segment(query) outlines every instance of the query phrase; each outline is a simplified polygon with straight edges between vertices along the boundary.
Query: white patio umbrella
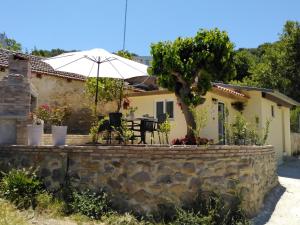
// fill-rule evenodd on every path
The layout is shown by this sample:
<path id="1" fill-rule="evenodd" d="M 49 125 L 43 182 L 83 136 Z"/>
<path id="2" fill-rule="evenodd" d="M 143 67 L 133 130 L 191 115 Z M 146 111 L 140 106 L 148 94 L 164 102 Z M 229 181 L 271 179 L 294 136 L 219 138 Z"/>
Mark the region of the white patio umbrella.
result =
<path id="1" fill-rule="evenodd" d="M 139 76 L 143 76 L 148 75 L 147 70 L 148 66 L 119 56 L 111 53 L 103 49 L 95 48 L 97 49 L 93 49 L 85 51 L 64 53 L 60 55 L 43 60 L 43 62 L 47 63 L 55 70 L 66 72 L 74 73 L 89 77 L 97 77 L 96 93 L 95 100 L 95 104 L 97 107 L 98 97 L 98 78 L 101 77 L 111 78 L 126 79 Z"/>

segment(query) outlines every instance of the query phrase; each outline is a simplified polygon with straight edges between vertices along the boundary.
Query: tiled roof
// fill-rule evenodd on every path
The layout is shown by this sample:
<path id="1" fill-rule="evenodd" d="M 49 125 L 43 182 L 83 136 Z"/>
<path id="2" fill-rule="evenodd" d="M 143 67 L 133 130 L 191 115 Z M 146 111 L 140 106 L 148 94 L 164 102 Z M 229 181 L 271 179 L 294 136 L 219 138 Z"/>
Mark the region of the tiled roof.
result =
<path id="1" fill-rule="evenodd" d="M 247 96 L 245 94 L 232 90 L 228 88 L 226 88 L 216 84 L 213 84 L 213 88 L 214 87 L 222 91 L 223 92 L 230 94 L 235 95 L 239 97 L 247 98 Z"/>
<path id="2" fill-rule="evenodd" d="M 49 65 L 48 64 L 43 62 L 42 59 L 45 59 L 42 57 L 40 57 L 12 51 L 4 49 L 0 49 L 0 66 L 4 67 L 8 67 L 8 58 L 10 54 L 16 54 L 23 55 L 27 57 L 29 57 L 33 73 L 34 72 L 49 75 L 56 76 L 69 79 L 73 79 L 85 81 L 86 77 L 79 74 L 71 73 L 56 71 Z"/>

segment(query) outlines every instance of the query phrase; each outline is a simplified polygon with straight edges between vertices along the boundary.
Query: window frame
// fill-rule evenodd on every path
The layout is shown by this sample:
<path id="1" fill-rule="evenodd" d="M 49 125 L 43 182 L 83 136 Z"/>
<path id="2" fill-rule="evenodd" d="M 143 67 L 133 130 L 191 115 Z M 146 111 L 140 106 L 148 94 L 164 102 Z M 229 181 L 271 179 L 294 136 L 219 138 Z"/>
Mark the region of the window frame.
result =
<path id="1" fill-rule="evenodd" d="M 163 102 L 163 113 L 168 113 L 166 112 L 167 106 L 167 102 L 172 102 L 173 104 L 173 117 L 169 117 L 170 120 L 174 120 L 175 118 L 175 103 L 174 99 L 164 99 L 162 100 L 155 100 L 154 105 L 154 113 L 156 120 L 157 118 L 157 103 L 162 102 Z"/>

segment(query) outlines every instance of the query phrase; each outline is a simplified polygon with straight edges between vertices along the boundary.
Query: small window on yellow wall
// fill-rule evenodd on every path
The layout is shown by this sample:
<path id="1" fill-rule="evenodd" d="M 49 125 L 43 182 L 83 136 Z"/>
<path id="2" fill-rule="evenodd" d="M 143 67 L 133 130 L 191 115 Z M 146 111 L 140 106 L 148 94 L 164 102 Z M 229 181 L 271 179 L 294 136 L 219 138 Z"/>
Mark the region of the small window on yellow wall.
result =
<path id="1" fill-rule="evenodd" d="M 272 117 L 275 117 L 275 110 L 273 104 L 271 107 L 271 113 Z"/>

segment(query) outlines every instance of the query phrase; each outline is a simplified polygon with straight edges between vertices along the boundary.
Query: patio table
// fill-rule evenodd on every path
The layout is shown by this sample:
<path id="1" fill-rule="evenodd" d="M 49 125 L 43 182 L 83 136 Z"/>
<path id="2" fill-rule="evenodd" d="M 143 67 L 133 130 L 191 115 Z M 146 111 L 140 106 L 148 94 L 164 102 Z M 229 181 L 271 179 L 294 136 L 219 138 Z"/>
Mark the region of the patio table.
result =
<path id="1" fill-rule="evenodd" d="M 146 130 L 142 130 L 141 128 L 141 124 L 144 122 L 142 121 L 148 121 L 156 123 L 157 121 L 157 119 L 150 117 L 142 117 L 132 118 L 128 117 L 124 119 L 128 122 L 130 123 L 130 129 L 133 131 L 139 131 L 140 133 L 141 141 L 139 143 L 147 144 L 146 141 Z M 133 145 L 133 143 L 134 137 L 138 137 L 140 136 L 133 136 L 131 140 Z M 139 126 L 139 129 L 134 128 L 137 126 Z M 136 123 L 134 123 L 138 121 L 141 123 Z"/>

